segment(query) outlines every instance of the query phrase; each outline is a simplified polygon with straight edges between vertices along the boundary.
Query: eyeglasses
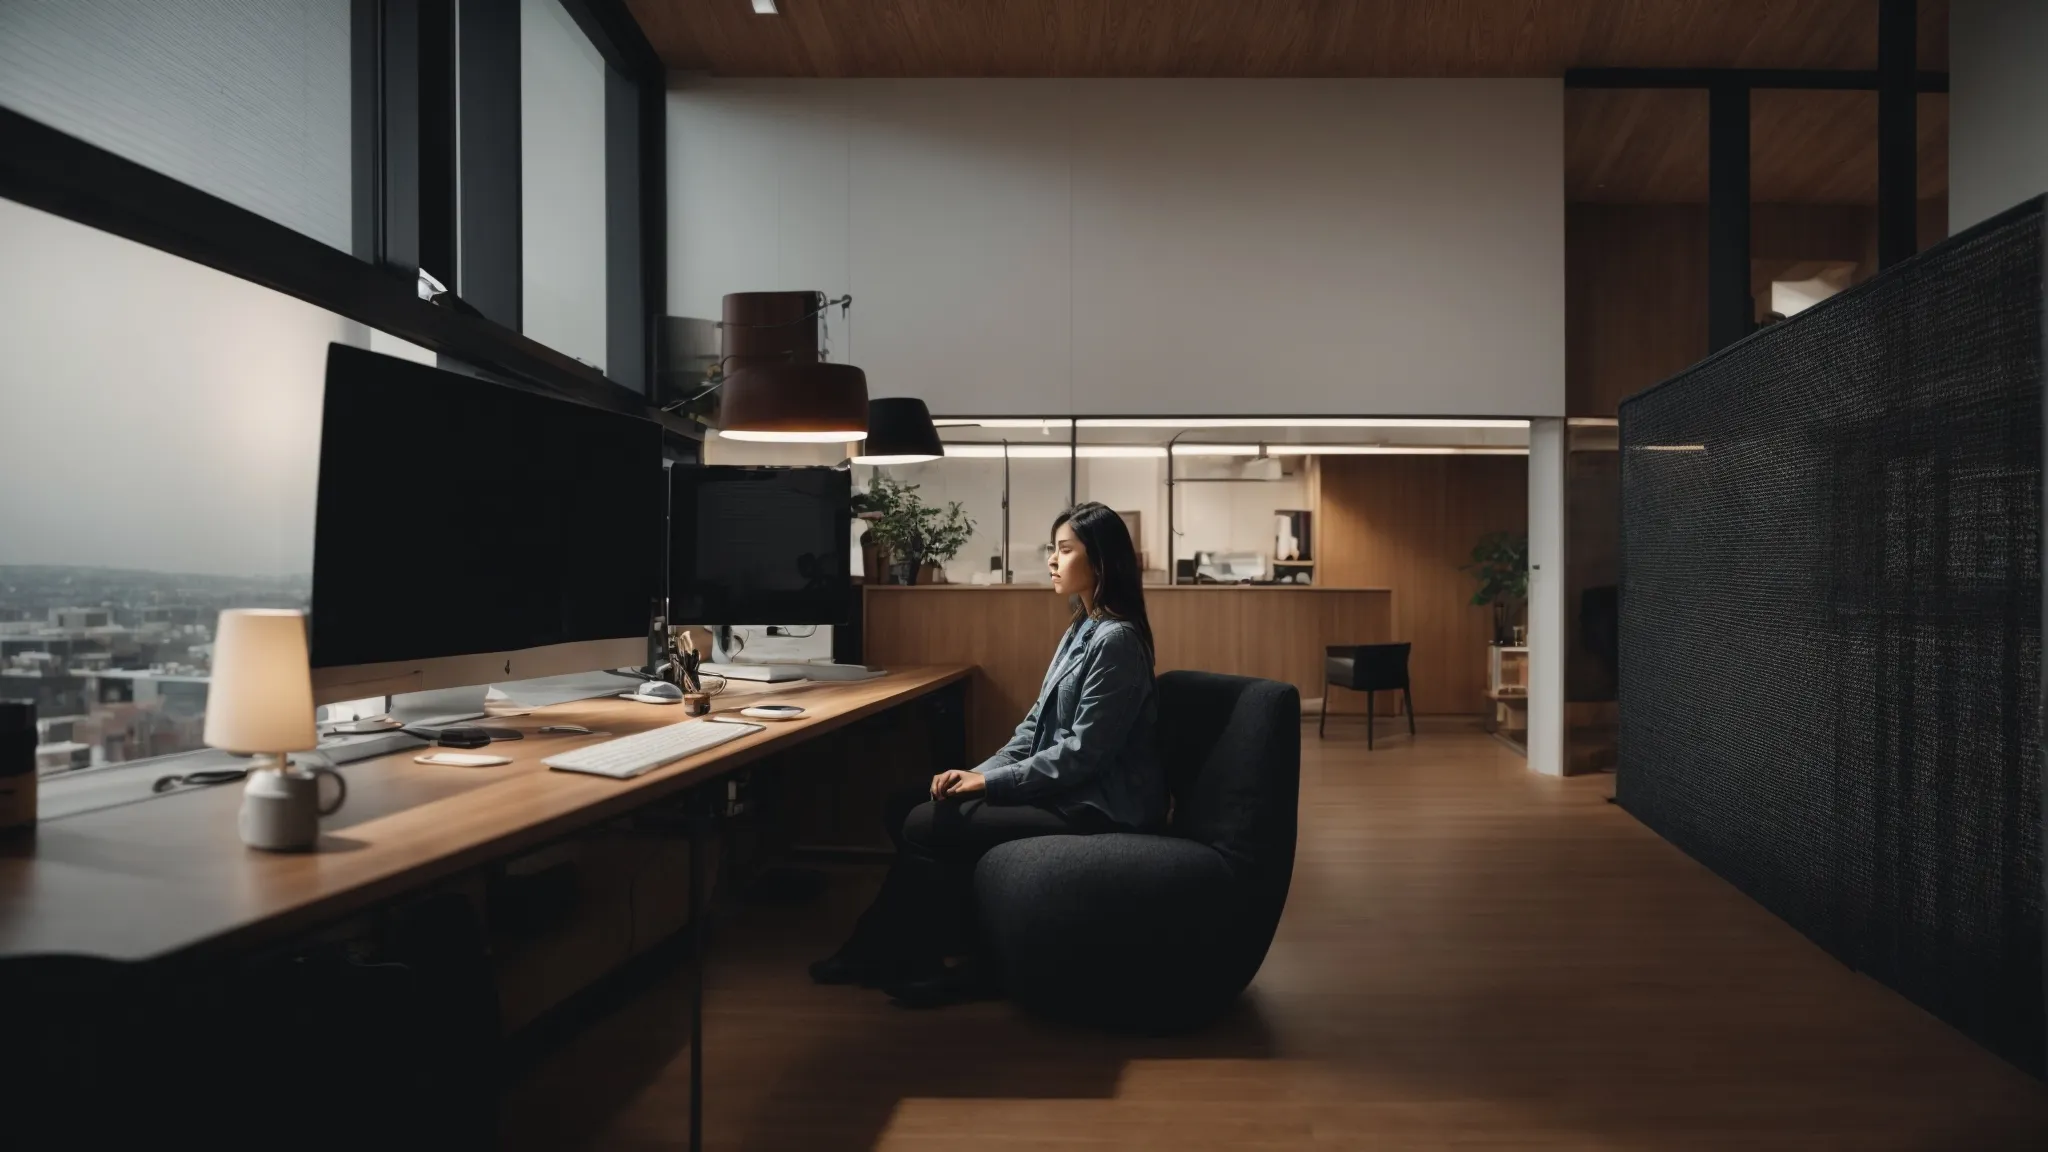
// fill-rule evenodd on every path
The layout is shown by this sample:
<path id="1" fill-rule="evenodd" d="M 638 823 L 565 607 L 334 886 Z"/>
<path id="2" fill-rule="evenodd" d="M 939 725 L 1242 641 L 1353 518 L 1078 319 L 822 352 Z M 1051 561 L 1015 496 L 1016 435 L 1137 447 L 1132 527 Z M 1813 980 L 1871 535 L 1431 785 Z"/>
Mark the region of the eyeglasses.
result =
<path id="1" fill-rule="evenodd" d="M 208 786 L 242 780 L 247 776 L 248 769 L 222 769 L 200 771 L 187 774 L 160 777 L 153 784 L 152 793 L 163 793 L 183 785 Z"/>

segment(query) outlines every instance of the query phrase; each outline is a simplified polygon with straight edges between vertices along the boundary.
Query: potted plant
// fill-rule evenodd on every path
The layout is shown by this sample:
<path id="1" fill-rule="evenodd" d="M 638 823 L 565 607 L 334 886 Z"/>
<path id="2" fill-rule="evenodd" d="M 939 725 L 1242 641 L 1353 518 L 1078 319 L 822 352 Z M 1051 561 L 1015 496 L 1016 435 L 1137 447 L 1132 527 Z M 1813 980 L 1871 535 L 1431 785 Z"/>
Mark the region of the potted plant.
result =
<path id="1" fill-rule="evenodd" d="M 1512 638 L 1511 610 L 1526 601 L 1528 590 L 1528 542 L 1525 534 L 1513 532 L 1493 532 L 1482 537 L 1471 550 L 1471 562 L 1460 569 L 1473 575 L 1479 586 L 1470 602 L 1476 606 L 1491 604 L 1494 610 L 1494 644 L 1509 644 Z"/>
<path id="2" fill-rule="evenodd" d="M 877 473 L 867 492 L 856 499 L 855 513 L 872 520 L 868 535 L 879 555 L 887 555 L 892 583 L 916 584 L 928 565 L 936 568 L 957 555 L 971 537 L 975 523 L 957 500 L 940 509 L 926 504 L 917 496 L 918 486 L 895 481 Z"/>

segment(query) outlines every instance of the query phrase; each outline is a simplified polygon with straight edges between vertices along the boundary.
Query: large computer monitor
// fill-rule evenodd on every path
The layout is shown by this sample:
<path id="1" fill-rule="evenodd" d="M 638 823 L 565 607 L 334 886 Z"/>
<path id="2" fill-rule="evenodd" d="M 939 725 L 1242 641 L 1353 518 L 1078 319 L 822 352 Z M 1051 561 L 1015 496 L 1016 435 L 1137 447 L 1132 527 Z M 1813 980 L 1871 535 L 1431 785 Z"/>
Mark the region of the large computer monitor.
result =
<path id="1" fill-rule="evenodd" d="M 846 623 L 850 613 L 851 477 L 848 469 L 821 467 L 776 468 L 676 465 L 670 468 L 669 618 L 678 623 L 710 625 L 828 625 Z"/>
<path id="2" fill-rule="evenodd" d="M 652 606 L 660 593 L 665 503 L 661 431 L 652 421 L 336 344 L 328 358 L 318 481 L 311 619 L 311 654 L 316 695 L 323 702 L 522 679 L 643 663 Z"/>

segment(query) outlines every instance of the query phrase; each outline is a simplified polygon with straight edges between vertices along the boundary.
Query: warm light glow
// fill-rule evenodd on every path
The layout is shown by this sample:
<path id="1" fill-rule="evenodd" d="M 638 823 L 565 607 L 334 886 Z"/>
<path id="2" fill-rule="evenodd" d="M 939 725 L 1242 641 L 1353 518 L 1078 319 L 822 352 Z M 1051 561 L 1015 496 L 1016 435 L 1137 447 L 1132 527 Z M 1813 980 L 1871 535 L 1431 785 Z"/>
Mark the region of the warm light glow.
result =
<path id="1" fill-rule="evenodd" d="M 904 455 L 878 455 L 874 456 L 854 455 L 849 458 L 851 463 L 870 466 L 900 465 L 927 462 L 941 458 L 936 456 L 921 454 L 908 454 Z"/>
<path id="2" fill-rule="evenodd" d="M 202 739 L 210 746 L 233 752 L 279 754 L 313 749 L 317 743 L 305 614 L 293 609 L 228 609 L 219 613 Z"/>
<path id="3" fill-rule="evenodd" d="M 718 436 L 727 439 L 754 442 L 804 443 L 836 443 L 864 441 L 868 435 L 865 429 L 840 429 L 821 431 L 767 431 L 745 430 L 715 430 Z"/>

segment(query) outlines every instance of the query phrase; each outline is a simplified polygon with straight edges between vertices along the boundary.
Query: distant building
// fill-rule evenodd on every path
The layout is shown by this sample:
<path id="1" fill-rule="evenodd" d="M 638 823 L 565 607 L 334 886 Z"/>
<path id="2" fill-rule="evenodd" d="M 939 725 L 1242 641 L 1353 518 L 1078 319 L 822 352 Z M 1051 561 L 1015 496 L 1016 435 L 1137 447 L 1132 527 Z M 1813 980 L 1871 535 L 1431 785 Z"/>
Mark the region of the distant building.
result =
<path id="1" fill-rule="evenodd" d="M 65 630 L 85 630 L 111 627 L 114 623 L 111 610 L 103 608 L 57 608 L 50 611 L 49 622 L 55 628 Z"/>
<path id="2" fill-rule="evenodd" d="M 49 775 L 89 767 L 92 763 L 93 746 L 82 742 L 64 741 L 47 744 L 39 744 L 36 750 L 37 775 Z"/>

